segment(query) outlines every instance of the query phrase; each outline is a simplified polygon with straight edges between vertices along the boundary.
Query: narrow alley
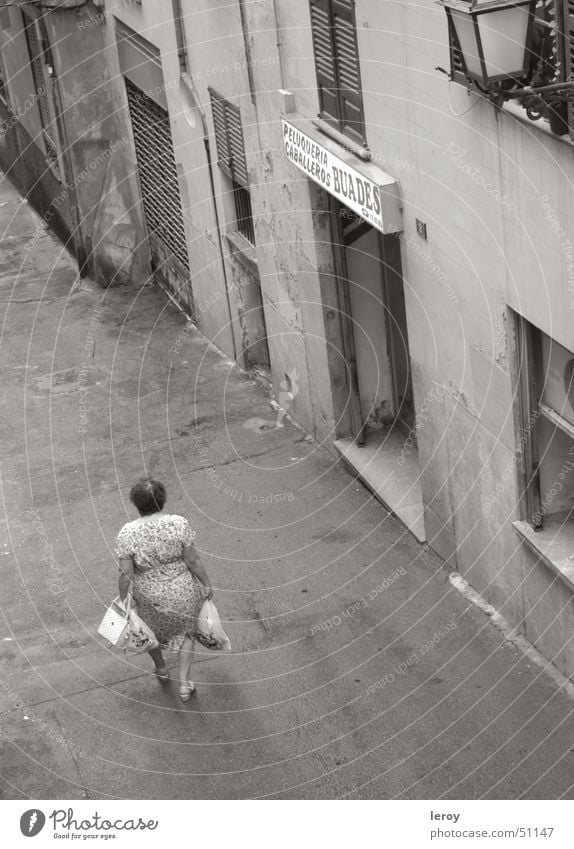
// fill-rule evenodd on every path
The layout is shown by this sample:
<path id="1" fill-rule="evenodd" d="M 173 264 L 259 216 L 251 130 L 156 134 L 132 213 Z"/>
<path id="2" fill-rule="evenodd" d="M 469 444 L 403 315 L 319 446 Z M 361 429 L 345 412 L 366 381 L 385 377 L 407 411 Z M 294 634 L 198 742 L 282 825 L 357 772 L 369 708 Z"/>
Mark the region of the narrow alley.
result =
<path id="1" fill-rule="evenodd" d="M 3 404 L 0 411 L 2 495 L 0 672 L 1 798 L 150 799 L 435 799 L 572 798 L 572 698 L 541 667 L 508 642 L 485 614 L 458 593 L 439 557 L 420 543 L 342 466 L 342 461 L 285 418 L 280 428 L 266 390 L 207 341 L 155 285 L 104 290 L 76 278 L 75 264 L 5 178 L 0 182 L 0 218 Z M 168 490 L 167 510 L 185 515 L 197 532 L 197 545 L 214 581 L 216 601 L 232 644 L 231 653 L 198 651 L 194 668 L 198 696 L 183 706 L 173 681 L 164 687 L 154 678 L 148 656 L 115 654 L 97 635 L 98 624 L 118 588 L 113 543 L 120 526 L 134 516 L 128 487 L 144 473 L 162 479 Z"/>

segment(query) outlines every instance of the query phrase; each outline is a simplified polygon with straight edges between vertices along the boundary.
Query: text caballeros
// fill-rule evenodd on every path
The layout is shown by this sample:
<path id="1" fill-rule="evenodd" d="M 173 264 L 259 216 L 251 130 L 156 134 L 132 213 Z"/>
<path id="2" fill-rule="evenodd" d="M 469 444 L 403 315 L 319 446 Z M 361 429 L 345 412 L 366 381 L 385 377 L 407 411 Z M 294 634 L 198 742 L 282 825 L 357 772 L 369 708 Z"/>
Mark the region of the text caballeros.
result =
<path id="1" fill-rule="evenodd" d="M 314 143 L 302 133 L 296 132 L 293 128 L 284 126 L 285 152 L 288 158 L 301 168 L 328 188 L 331 184 L 331 177 L 326 166 L 329 166 L 327 152 L 318 145 Z"/>
<path id="2" fill-rule="evenodd" d="M 287 158 L 337 197 L 356 207 L 360 207 L 361 215 L 367 220 L 377 223 L 382 211 L 382 205 L 379 187 L 355 171 L 340 164 L 323 148 L 303 133 L 284 123 L 284 147 Z"/>

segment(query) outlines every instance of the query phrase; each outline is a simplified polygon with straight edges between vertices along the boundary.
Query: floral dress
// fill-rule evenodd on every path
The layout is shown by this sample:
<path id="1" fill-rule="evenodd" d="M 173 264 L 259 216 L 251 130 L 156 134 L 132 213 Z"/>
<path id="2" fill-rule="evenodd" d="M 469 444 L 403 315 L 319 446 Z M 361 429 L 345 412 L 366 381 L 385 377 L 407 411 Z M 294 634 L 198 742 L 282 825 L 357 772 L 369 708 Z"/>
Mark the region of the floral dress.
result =
<path id="1" fill-rule="evenodd" d="M 120 558 L 133 557 L 134 569 L 132 592 L 138 614 L 152 628 L 162 648 L 178 650 L 186 635 L 193 636 L 196 629 L 196 619 L 204 600 L 205 592 L 202 584 L 188 569 L 183 559 L 183 546 L 191 544 L 195 536 L 186 519 L 177 515 L 160 515 L 148 519 L 143 518 L 125 524 L 119 532 L 115 546 L 115 553 Z"/>

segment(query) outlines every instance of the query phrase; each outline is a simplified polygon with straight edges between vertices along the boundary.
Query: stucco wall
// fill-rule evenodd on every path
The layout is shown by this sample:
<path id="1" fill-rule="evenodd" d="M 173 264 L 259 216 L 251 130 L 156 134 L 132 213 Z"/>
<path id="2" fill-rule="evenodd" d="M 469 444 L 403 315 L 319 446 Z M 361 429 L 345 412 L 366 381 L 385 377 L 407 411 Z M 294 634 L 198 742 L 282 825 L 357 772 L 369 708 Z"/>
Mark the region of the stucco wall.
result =
<path id="1" fill-rule="evenodd" d="M 45 158 L 37 100 L 31 71 L 27 59 L 27 47 L 22 24 L 21 10 L 14 8 L 4 8 L 2 12 L 0 35 L 0 43 L 8 91 L 8 108 L 0 103 L 0 166 L 19 191 L 50 226 L 72 253 L 76 250 L 73 235 L 75 226 L 73 212 L 67 204 L 53 203 L 59 199 L 62 189 L 61 183 L 48 167 Z"/>
<path id="2" fill-rule="evenodd" d="M 333 417 L 324 340 L 323 309 L 321 299 L 315 231 L 324 232 L 326 223 L 318 217 L 312 221 L 310 194 L 313 190 L 304 179 L 294 183 L 292 170 L 283 160 L 279 123 L 280 103 L 277 94 L 281 81 L 271 4 L 245 4 L 245 23 L 251 37 L 244 43 L 239 5 L 205 0 L 194 2 L 184 0 L 183 5 L 191 77 L 208 124 L 214 163 L 216 156 L 209 92 L 210 86 L 240 108 L 248 169 L 256 238 L 256 252 L 246 249 L 246 253 L 258 266 L 274 387 L 277 396 L 286 372 L 295 371 L 299 378 L 296 395 L 289 411 L 308 428 L 324 434 L 333 427 Z M 231 258 L 228 241 L 224 239 L 231 308 L 237 349 L 241 350 L 246 341 L 245 313 L 250 307 L 250 299 L 245 293 L 245 266 Z M 209 198 L 207 187 L 202 183 L 207 169 L 190 153 L 190 191 L 194 200 L 191 218 L 196 222 L 198 255 L 205 248 L 206 206 L 198 206 L 202 197 Z M 215 164 L 214 177 L 219 215 L 225 232 L 236 228 L 228 181 Z M 213 325 L 202 328 L 214 339 Z M 294 210 L 302 210 L 299 222 L 292 217 Z M 213 284 L 213 278 L 205 274 L 205 287 Z M 249 78 L 258 96 L 252 100 Z M 332 270 L 332 257 L 327 253 L 327 263 Z"/>
<path id="3" fill-rule="evenodd" d="M 439 7 L 364 0 L 356 5 L 368 142 L 376 161 L 400 181 L 404 206 L 403 265 L 416 403 L 428 398 L 432 421 L 423 423 L 418 432 L 428 537 L 433 545 L 515 624 L 522 626 L 531 639 L 569 674 L 574 673 L 574 655 L 564 647 L 566 631 L 574 626 L 573 611 L 563 584 L 525 550 L 510 525 L 517 516 L 517 487 L 514 473 L 513 392 L 509 369 L 511 350 L 505 310 L 506 303 L 565 346 L 574 349 L 573 297 L 574 275 L 550 214 L 554 213 L 565 234 L 574 234 L 574 205 L 571 187 L 574 147 L 507 112 L 500 112 L 434 70 L 437 65 L 448 67 L 446 17 Z M 416 235 L 415 218 L 427 222 L 427 241 Z M 495 492 L 495 505 L 486 511 L 484 505 Z"/>
<path id="4" fill-rule="evenodd" d="M 427 405 L 431 415 L 417 428 L 428 537 L 432 545 L 499 609 L 568 674 L 574 673 L 574 655 L 564 648 L 566 629 L 574 627 L 573 611 L 566 588 L 527 552 L 510 525 L 517 515 L 514 420 L 507 304 L 568 348 L 574 349 L 574 273 L 558 236 L 556 220 L 567 235 L 574 232 L 571 180 L 574 147 L 507 112 L 499 112 L 434 69 L 448 66 L 446 16 L 437 6 L 358 0 L 356 8 L 367 137 L 374 162 L 400 182 L 403 207 L 402 261 L 416 407 Z M 261 91 L 257 103 L 264 162 L 264 199 L 259 226 L 258 253 L 268 300 L 268 326 L 278 339 L 272 343 L 276 361 L 284 361 L 287 355 L 279 340 L 284 325 L 307 332 L 300 310 L 301 299 L 325 296 L 326 287 L 317 289 L 318 270 L 328 274 L 331 261 L 328 233 L 318 242 L 319 213 L 311 211 L 321 194 L 283 163 L 278 128 L 280 107 L 275 90 L 280 84 L 278 72 L 252 68 Z M 307 0 L 279 0 L 280 37 L 285 53 L 283 86 L 294 92 L 297 114 L 312 119 L 318 110 Z M 260 32 L 259 53 L 273 55 L 274 30 L 269 8 L 249 3 L 255 17 L 250 29 Z M 303 340 L 290 347 L 312 374 L 313 366 L 303 360 Z M 427 224 L 427 240 L 416 234 L 416 218 Z M 306 277 L 300 276 L 301 256 L 306 257 Z M 483 507 L 495 492 L 495 508 Z"/>
<path id="5" fill-rule="evenodd" d="M 120 161 L 122 148 L 129 142 L 122 137 L 116 118 L 116 99 L 105 56 L 105 42 L 102 24 L 93 24 L 89 6 L 75 11 L 52 11 L 44 17 L 53 58 L 59 94 L 58 106 L 61 110 L 61 139 L 64 150 L 64 165 L 67 172 L 67 181 L 73 186 L 66 198 L 69 204 L 75 193 L 88 273 L 94 275 L 94 231 L 97 213 L 106 187 L 106 176 L 111 161 Z M 136 253 L 142 235 L 141 220 L 131 211 L 129 217 L 133 220 L 132 255 Z M 126 207 L 133 206 L 132 193 L 126 200 Z M 131 275 L 128 268 L 125 273 L 128 278 L 138 276 L 138 271 Z"/>

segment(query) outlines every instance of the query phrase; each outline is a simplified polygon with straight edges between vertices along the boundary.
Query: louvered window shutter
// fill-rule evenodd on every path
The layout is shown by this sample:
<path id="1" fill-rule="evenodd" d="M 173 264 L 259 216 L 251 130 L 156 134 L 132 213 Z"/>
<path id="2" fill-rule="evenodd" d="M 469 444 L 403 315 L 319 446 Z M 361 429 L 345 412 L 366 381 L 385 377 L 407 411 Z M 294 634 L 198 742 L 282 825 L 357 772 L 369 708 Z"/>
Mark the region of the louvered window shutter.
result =
<path id="1" fill-rule="evenodd" d="M 337 79 L 329 0 L 312 0 L 311 7 L 311 22 L 314 53 L 321 114 L 325 118 L 338 124 L 340 116 Z"/>
<path id="2" fill-rule="evenodd" d="M 214 124 L 217 154 L 219 167 L 232 179 L 231 162 L 231 158 L 228 141 L 227 132 L 226 117 L 225 100 L 212 91 L 210 92 L 211 98 L 212 112 Z"/>
<path id="3" fill-rule="evenodd" d="M 355 136 L 362 141 L 364 137 L 364 122 L 358 51 L 353 0 L 332 0 L 333 26 L 333 33 L 341 112 L 340 116 L 343 131 Z"/>
<path id="4" fill-rule="evenodd" d="M 243 137 L 240 110 L 212 90 L 210 90 L 218 160 L 218 164 L 227 175 L 238 184 L 247 188 L 249 183 Z"/>
<path id="5" fill-rule="evenodd" d="M 360 141 L 364 141 L 364 123 L 361 86 L 353 0 L 311 0 L 310 4 L 312 33 L 321 115 L 326 120 L 334 124 L 337 128 Z"/>
<path id="6" fill-rule="evenodd" d="M 230 154 L 231 158 L 232 176 L 235 182 L 247 188 L 249 185 L 240 112 L 238 108 L 227 102 L 226 107 L 227 135 Z"/>
<path id="7" fill-rule="evenodd" d="M 563 13 L 564 53 L 565 79 L 574 79 L 574 0 L 563 0 Z M 574 139 L 574 103 L 568 102 L 568 124 L 570 136 Z"/>

